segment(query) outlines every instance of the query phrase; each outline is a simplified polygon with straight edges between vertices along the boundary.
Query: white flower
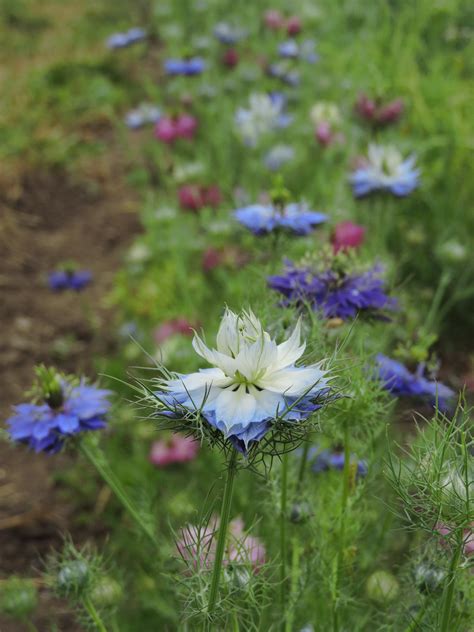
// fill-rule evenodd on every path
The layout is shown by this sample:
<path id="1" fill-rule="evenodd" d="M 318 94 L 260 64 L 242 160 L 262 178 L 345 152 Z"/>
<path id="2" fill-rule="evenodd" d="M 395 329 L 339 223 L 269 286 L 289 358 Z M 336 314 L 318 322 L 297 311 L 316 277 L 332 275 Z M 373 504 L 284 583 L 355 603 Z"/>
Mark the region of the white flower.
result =
<path id="1" fill-rule="evenodd" d="M 216 348 L 210 349 L 196 333 L 193 342 L 194 350 L 213 367 L 186 375 L 179 375 L 174 379 L 161 381 L 159 387 L 165 392 L 165 399 L 193 410 L 200 410 L 206 419 L 227 437 L 237 439 L 247 447 L 249 442 L 259 440 L 269 428 L 269 422 L 278 418 L 294 421 L 304 419 L 316 408 L 310 401 L 328 390 L 328 378 L 320 363 L 305 367 L 295 365 L 305 351 L 305 344 L 300 342 L 301 328 L 299 320 L 290 338 L 278 345 L 263 328 L 260 322 L 251 311 L 237 315 L 227 308 L 223 318 L 216 338 Z"/>
<path id="2" fill-rule="evenodd" d="M 314 104 L 310 112 L 310 118 L 315 127 L 316 127 L 322 123 L 326 123 L 337 127 L 342 122 L 340 111 L 337 105 L 330 102 L 321 101 Z"/>
<path id="3" fill-rule="evenodd" d="M 405 159 L 395 147 L 371 144 L 368 149 L 368 156 L 365 164 L 354 171 L 350 178 L 356 197 L 361 196 L 376 190 L 387 190 L 398 196 L 406 196 L 418 186 L 419 178 L 419 171 L 415 166 L 415 159 L 413 155 Z"/>
<path id="4" fill-rule="evenodd" d="M 291 118 L 287 115 L 283 114 L 284 103 L 282 99 L 276 98 L 272 98 L 266 94 L 252 94 L 249 98 L 249 108 L 239 108 L 236 113 L 236 122 L 243 139 L 249 146 L 255 146 L 260 137 L 279 127 L 284 127 L 291 122 Z"/>

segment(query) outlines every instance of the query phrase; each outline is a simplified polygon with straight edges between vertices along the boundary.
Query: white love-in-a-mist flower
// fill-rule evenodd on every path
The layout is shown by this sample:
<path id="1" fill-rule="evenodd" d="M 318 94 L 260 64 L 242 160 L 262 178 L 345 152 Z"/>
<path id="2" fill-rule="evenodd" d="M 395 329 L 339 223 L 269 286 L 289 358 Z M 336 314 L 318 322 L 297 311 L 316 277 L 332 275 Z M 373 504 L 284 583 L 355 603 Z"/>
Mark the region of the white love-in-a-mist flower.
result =
<path id="1" fill-rule="evenodd" d="M 321 406 L 321 401 L 329 391 L 327 371 L 322 368 L 322 362 L 306 366 L 295 366 L 305 351 L 305 343 L 301 343 L 301 326 L 299 321 L 290 337 L 280 344 L 273 340 L 253 313 L 245 311 L 239 315 L 226 308 L 216 339 L 216 348 L 210 349 L 196 333 L 193 342 L 194 350 L 213 367 L 189 374 L 176 374 L 172 379 L 160 380 L 158 397 L 168 405 L 199 411 L 210 424 L 219 430 L 239 449 L 246 452 L 250 443 L 259 441 L 271 427 L 272 423 L 277 419 L 293 423 L 303 420 Z"/>

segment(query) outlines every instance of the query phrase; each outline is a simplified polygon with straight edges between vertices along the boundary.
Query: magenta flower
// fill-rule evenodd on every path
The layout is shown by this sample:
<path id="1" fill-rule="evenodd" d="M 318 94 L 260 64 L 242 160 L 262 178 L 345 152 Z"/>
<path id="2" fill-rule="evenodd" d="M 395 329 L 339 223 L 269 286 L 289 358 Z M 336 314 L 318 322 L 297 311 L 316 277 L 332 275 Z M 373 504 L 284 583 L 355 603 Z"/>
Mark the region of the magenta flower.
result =
<path id="1" fill-rule="evenodd" d="M 349 221 L 345 221 L 336 225 L 331 239 L 334 251 L 336 253 L 342 250 L 347 250 L 358 247 L 363 243 L 365 238 L 366 228 Z"/>
<path id="2" fill-rule="evenodd" d="M 184 113 L 176 117 L 164 116 L 158 121 L 155 127 L 155 137 L 162 142 L 170 145 L 180 138 L 188 140 L 193 140 L 198 124 L 197 119 L 192 115 Z"/>
<path id="3" fill-rule="evenodd" d="M 213 185 L 205 187 L 192 184 L 185 184 L 178 191 L 178 198 L 181 209 L 196 212 L 207 206 L 213 208 L 217 208 L 222 200 L 221 192 L 217 185 Z"/>
<path id="4" fill-rule="evenodd" d="M 464 529 L 463 536 L 463 548 L 464 554 L 468 557 L 474 554 L 474 522 L 472 522 L 469 528 Z M 449 537 L 453 533 L 453 528 L 445 523 L 437 523 L 436 528 L 437 533 L 445 539 Z"/>
<path id="5" fill-rule="evenodd" d="M 272 30 L 278 30 L 282 29 L 285 25 L 285 20 L 282 14 L 277 10 L 272 10 L 272 9 L 265 12 L 263 17 L 263 21 L 266 27 Z"/>
<path id="6" fill-rule="evenodd" d="M 286 26 L 287 32 L 289 36 L 293 36 L 297 35 L 301 32 L 302 28 L 302 24 L 300 19 L 296 16 L 293 16 L 287 19 Z"/>
<path id="7" fill-rule="evenodd" d="M 187 437 L 179 434 L 174 434 L 167 440 L 155 441 L 152 445 L 149 457 L 150 462 L 158 468 L 164 468 L 172 464 L 189 462 L 195 459 L 199 451 L 200 443 L 191 437 Z"/>
<path id="8" fill-rule="evenodd" d="M 194 525 L 188 525 L 181 529 L 180 536 L 177 546 L 180 555 L 187 564 L 195 569 L 211 569 L 215 559 L 219 521 L 217 518 L 212 518 L 208 525 L 201 529 Z M 223 562 L 223 566 L 234 565 L 250 565 L 255 573 L 264 565 L 266 552 L 263 544 L 259 539 L 246 533 L 243 522 L 239 517 L 230 522 Z"/>

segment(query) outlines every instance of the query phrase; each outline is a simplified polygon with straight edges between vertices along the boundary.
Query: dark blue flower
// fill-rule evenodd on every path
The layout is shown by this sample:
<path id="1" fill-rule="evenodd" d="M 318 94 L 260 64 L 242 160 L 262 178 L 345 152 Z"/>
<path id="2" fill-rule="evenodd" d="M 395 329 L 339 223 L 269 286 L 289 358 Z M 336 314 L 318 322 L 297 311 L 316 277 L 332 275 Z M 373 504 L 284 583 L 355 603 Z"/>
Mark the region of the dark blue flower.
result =
<path id="1" fill-rule="evenodd" d="M 257 235 L 263 235 L 278 229 L 288 230 L 299 235 L 307 235 L 318 225 L 326 221 L 327 216 L 322 213 L 309 210 L 304 204 L 291 203 L 280 209 L 273 205 L 266 205 L 256 204 L 238 209 L 233 214 L 240 223 Z"/>
<path id="2" fill-rule="evenodd" d="M 100 429 L 106 427 L 105 416 L 109 409 L 110 405 L 108 398 L 110 391 L 89 386 L 82 382 L 77 386 L 73 386 L 62 380 L 61 385 L 61 405 L 53 407 L 47 404 L 20 404 L 14 407 L 14 413 L 7 421 L 10 436 L 12 440 L 26 444 L 37 452 L 56 453 L 62 448 L 66 438 L 81 432 Z"/>
<path id="3" fill-rule="evenodd" d="M 326 449 L 320 450 L 319 446 L 314 446 L 309 450 L 307 459 L 311 464 L 311 470 L 315 473 L 320 473 L 332 470 L 337 470 L 341 471 L 344 469 L 345 457 L 343 452 L 336 452 Z M 364 477 L 368 472 L 367 460 L 358 460 L 354 454 L 351 454 L 350 460 L 351 464 L 357 464 L 357 475 Z"/>
<path id="4" fill-rule="evenodd" d="M 50 288 L 54 291 L 61 291 L 69 289 L 77 291 L 80 291 L 90 283 L 92 279 L 92 272 L 85 270 L 72 271 L 63 270 L 59 270 L 48 274 L 48 283 Z"/>
<path id="5" fill-rule="evenodd" d="M 136 27 L 130 29 L 126 32 L 122 33 L 117 33 L 110 36 L 106 41 L 106 46 L 110 49 L 115 49 L 124 48 L 129 46 L 137 42 L 141 41 L 145 39 L 147 35 L 144 29 Z"/>
<path id="6" fill-rule="evenodd" d="M 435 380 L 430 380 L 424 377 L 424 365 L 420 364 L 416 372 L 412 372 L 401 363 L 382 354 L 376 355 L 376 362 L 378 374 L 377 377 L 383 384 L 384 388 L 397 397 L 415 397 L 426 399 L 432 404 L 437 405 L 440 410 L 449 411 L 450 407 L 450 402 L 455 394 L 453 390 L 439 382 Z"/>
<path id="7" fill-rule="evenodd" d="M 396 301 L 386 295 L 385 281 L 380 277 L 381 269 L 377 266 L 365 272 L 352 274 L 337 272 L 331 269 L 320 272 L 314 272 L 309 268 L 297 268 L 291 262 L 287 262 L 287 266 L 282 274 L 268 277 L 268 285 L 285 296 L 284 305 L 295 303 L 299 306 L 309 304 L 314 311 L 321 311 L 325 318 L 340 318 L 344 320 L 353 318 L 361 312 L 367 313 L 372 316 L 381 315 L 384 310 L 393 310 L 396 306 Z"/>
<path id="8" fill-rule="evenodd" d="M 205 63 L 203 59 L 199 57 L 195 57 L 187 59 L 177 59 L 173 58 L 165 60 L 164 65 L 165 72 L 169 75 L 182 75 L 191 76 L 201 74 L 205 68 Z"/>

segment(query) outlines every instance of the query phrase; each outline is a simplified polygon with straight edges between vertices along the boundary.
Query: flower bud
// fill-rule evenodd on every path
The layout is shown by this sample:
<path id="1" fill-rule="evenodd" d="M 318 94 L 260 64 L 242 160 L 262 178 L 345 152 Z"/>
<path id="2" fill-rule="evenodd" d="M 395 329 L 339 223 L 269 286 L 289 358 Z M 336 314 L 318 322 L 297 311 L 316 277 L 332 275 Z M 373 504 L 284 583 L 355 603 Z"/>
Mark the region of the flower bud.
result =
<path id="1" fill-rule="evenodd" d="M 178 196 L 180 207 L 185 210 L 196 212 L 200 210 L 204 204 L 201 193 L 199 187 L 192 185 L 183 185 L 178 191 Z"/>
<path id="2" fill-rule="evenodd" d="M 0 589 L 0 612 L 5 614 L 15 619 L 24 620 L 36 609 L 38 600 L 37 595 L 37 590 L 34 584 L 31 580 L 12 577 L 3 583 Z"/>
<path id="3" fill-rule="evenodd" d="M 91 577 L 91 574 L 89 566 L 85 560 L 72 560 L 64 563 L 59 570 L 56 579 L 56 586 L 58 593 L 62 596 L 66 596 L 70 594 L 81 594 L 88 585 Z"/>
<path id="4" fill-rule="evenodd" d="M 302 26 L 300 18 L 296 16 L 291 16 L 287 21 L 286 26 L 287 32 L 289 36 L 293 36 L 297 35 L 301 32 L 302 28 Z"/>
<path id="5" fill-rule="evenodd" d="M 196 118 L 191 115 L 187 114 L 183 114 L 178 117 L 175 126 L 175 132 L 177 137 L 184 138 L 191 140 L 193 139 L 198 124 Z"/>
<path id="6" fill-rule="evenodd" d="M 430 594 L 441 591 L 446 577 L 446 572 L 443 570 L 425 562 L 423 562 L 417 566 L 414 571 L 414 578 L 418 589 L 425 594 Z"/>
<path id="7" fill-rule="evenodd" d="M 109 607 L 117 606 L 122 599 L 123 593 L 121 585 L 114 579 L 108 576 L 103 576 L 95 585 L 90 594 L 92 601 L 100 607 L 108 608 Z"/>
<path id="8" fill-rule="evenodd" d="M 239 60 L 239 56 L 237 51 L 233 48 L 227 49 L 222 57 L 222 62 L 226 67 L 230 68 L 234 68 L 238 64 Z"/>
<path id="9" fill-rule="evenodd" d="M 37 377 L 39 386 L 43 400 L 52 409 L 60 409 L 64 401 L 63 391 L 59 374 L 52 368 L 48 368 L 43 365 L 41 365 L 35 368 L 35 372 Z"/>
<path id="10" fill-rule="evenodd" d="M 301 503 L 295 503 L 292 507 L 290 513 L 290 520 L 292 523 L 299 524 L 306 522 L 312 515 L 313 513 L 309 504 L 310 503 L 303 502 Z"/>
<path id="11" fill-rule="evenodd" d="M 315 137 L 319 144 L 324 147 L 328 146 L 331 144 L 333 137 L 330 124 L 324 121 L 318 124 L 315 131 Z"/>
<path id="12" fill-rule="evenodd" d="M 381 604 L 384 604 L 393 601 L 396 597 L 399 591 L 399 584 L 396 578 L 389 572 L 381 570 L 373 573 L 369 578 L 366 585 L 367 595 L 373 600 Z"/>

